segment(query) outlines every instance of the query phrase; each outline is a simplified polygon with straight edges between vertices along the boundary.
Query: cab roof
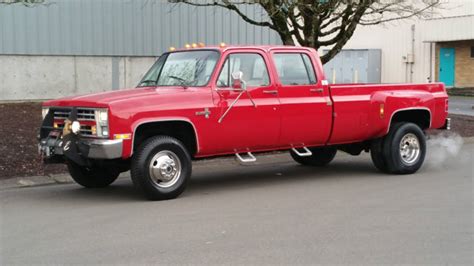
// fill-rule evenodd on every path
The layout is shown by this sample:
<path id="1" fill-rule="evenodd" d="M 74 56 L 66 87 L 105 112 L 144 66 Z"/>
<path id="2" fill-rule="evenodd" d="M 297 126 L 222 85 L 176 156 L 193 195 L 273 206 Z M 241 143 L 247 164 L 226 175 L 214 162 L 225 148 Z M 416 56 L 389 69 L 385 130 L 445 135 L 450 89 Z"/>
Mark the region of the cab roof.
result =
<path id="1" fill-rule="evenodd" d="M 213 45 L 215 46 L 207 46 L 192 48 L 177 48 L 171 52 L 187 51 L 202 50 L 218 50 L 222 52 L 228 51 L 229 50 L 252 49 L 261 50 L 267 52 L 274 50 L 294 50 L 296 49 L 301 50 L 314 51 L 314 49 L 312 48 L 304 47 L 300 46 L 282 45 L 227 45 L 223 46 L 219 45 L 220 46 Z"/>

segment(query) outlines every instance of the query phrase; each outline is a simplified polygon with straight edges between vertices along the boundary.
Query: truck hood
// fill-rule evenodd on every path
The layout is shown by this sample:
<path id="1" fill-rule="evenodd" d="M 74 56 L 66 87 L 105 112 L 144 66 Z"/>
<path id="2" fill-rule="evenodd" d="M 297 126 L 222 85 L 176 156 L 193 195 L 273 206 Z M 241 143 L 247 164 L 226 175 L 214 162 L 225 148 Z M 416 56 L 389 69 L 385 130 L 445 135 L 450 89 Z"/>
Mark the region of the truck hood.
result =
<path id="1" fill-rule="evenodd" d="M 184 89 L 183 87 L 144 87 L 142 88 L 135 88 L 125 89 L 114 91 L 105 92 L 68 97 L 52 100 L 47 101 L 42 104 L 45 106 L 67 106 L 90 107 L 106 107 L 114 103 L 126 100 L 134 99 L 139 98 L 146 98 L 152 96 L 166 94 L 172 94 L 185 92 L 191 88 Z"/>

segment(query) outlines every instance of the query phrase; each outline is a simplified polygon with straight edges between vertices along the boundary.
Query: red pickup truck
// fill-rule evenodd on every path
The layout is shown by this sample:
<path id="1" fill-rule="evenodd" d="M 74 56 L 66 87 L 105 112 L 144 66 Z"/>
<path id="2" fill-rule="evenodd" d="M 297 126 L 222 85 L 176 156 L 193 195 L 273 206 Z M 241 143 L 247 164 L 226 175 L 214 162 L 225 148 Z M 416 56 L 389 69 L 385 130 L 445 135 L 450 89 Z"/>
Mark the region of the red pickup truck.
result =
<path id="1" fill-rule="evenodd" d="M 132 181 L 150 199 L 168 199 L 176 197 L 182 193 L 191 175 L 193 160 L 208 157 L 233 155 L 244 164 L 255 161 L 254 153 L 278 150 L 289 150 L 294 160 L 302 165 L 323 166 L 331 162 L 339 150 L 355 155 L 370 151 L 374 165 L 381 171 L 394 174 L 408 174 L 416 172 L 422 165 L 426 154 L 425 129 L 449 129 L 448 96 L 442 83 L 418 84 L 348 84 L 328 85 L 317 51 L 312 48 L 280 46 L 222 46 L 191 48 L 167 52 L 160 57 L 135 88 L 48 101 L 43 104 L 43 122 L 39 136 L 39 149 L 46 163 L 66 163 L 73 180 L 85 187 L 105 187 L 112 183 L 121 172 L 131 170 Z"/>

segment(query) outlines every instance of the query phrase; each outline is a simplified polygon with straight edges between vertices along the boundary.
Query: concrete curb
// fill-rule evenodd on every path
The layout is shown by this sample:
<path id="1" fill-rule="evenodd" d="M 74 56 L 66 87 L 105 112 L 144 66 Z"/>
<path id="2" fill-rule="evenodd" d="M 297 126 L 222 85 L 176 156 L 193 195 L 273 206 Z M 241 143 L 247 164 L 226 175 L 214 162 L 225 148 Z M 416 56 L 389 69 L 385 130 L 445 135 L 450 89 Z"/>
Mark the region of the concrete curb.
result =
<path id="1" fill-rule="evenodd" d="M 60 184 L 70 184 L 74 182 L 70 175 L 66 173 L 62 174 L 58 174 L 45 176 L 36 176 L 16 177 L 0 180 L 0 190 L 6 189 L 32 187 L 49 185 Z M 238 164 L 232 156 L 227 157 L 222 157 L 198 160 L 194 162 L 193 169 L 197 170 L 203 167 L 213 167 L 218 168 L 222 166 L 234 166 L 238 167 Z M 289 154 L 285 152 L 275 152 L 271 153 L 268 153 L 262 156 L 258 162 L 250 165 L 256 166 L 261 164 L 275 162 L 283 162 L 289 160 Z M 120 175 L 119 178 L 130 178 L 129 172 L 125 172 Z"/>
<path id="2" fill-rule="evenodd" d="M 0 180 L 0 185 L 1 189 L 5 189 L 23 187 L 29 187 L 46 185 L 57 184 L 65 184 L 72 183 L 73 181 L 69 174 L 56 174 L 58 175 L 42 176 L 37 176 L 15 177 L 3 180 Z"/>
<path id="3" fill-rule="evenodd" d="M 70 184 L 74 182 L 68 173 L 60 174 L 45 176 L 38 176 L 16 177 L 0 180 L 0 190 L 16 188 L 32 187 L 59 184 Z M 204 167 L 214 167 L 219 168 L 219 167 L 232 165 L 239 168 L 239 166 L 234 157 L 228 156 L 230 157 L 222 157 L 199 160 L 194 162 L 193 169 L 198 170 Z M 250 166 L 256 166 L 269 163 L 279 163 L 290 162 L 291 160 L 288 152 L 283 151 L 281 152 L 277 152 L 267 153 L 260 156 L 258 162 L 247 165 Z M 474 143 L 474 137 L 463 138 L 465 144 L 469 144 Z M 120 175 L 119 178 L 129 178 L 129 172 L 125 172 Z M 347 157 L 352 156 L 341 152 L 338 156 Z"/>
<path id="4" fill-rule="evenodd" d="M 474 143 L 474 137 L 465 137 L 467 138 L 463 138 L 465 144 L 467 144 Z"/>

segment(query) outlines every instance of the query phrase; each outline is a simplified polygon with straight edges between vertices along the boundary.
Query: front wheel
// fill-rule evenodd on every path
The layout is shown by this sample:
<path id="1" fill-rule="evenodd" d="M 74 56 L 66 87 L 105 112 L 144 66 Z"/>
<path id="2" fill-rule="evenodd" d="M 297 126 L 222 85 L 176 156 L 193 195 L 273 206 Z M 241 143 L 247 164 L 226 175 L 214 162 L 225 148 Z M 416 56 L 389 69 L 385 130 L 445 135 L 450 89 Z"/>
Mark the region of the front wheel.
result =
<path id="1" fill-rule="evenodd" d="M 99 188 L 106 187 L 113 183 L 119 176 L 120 172 L 112 168 L 108 168 L 99 166 L 93 166 L 89 167 L 81 166 L 73 162 L 68 160 L 66 163 L 70 174 L 74 181 L 80 185 L 87 188 Z"/>
<path id="2" fill-rule="evenodd" d="M 426 153 L 426 138 L 424 133 L 418 125 L 411 123 L 396 123 L 390 130 L 388 135 L 384 138 L 382 148 L 383 146 L 382 158 L 386 168 L 386 172 L 396 174 L 410 174 L 416 172 L 422 165 L 424 161 Z"/>
<path id="3" fill-rule="evenodd" d="M 146 197 L 151 200 L 162 200 L 176 198 L 183 192 L 190 177 L 192 171 L 191 158 L 187 150 L 181 142 L 174 138 L 166 136 L 156 136 L 148 139 L 138 147 L 133 156 L 132 160 L 131 175 L 134 185 L 143 191 Z"/>
<path id="4" fill-rule="evenodd" d="M 308 148 L 312 152 L 312 156 L 300 156 L 297 154 L 292 150 L 290 152 L 291 155 L 294 160 L 299 163 L 303 165 L 316 166 L 321 167 L 326 165 L 330 163 L 334 158 L 337 152 L 337 149 L 332 147 L 317 147 L 313 148 Z"/>

